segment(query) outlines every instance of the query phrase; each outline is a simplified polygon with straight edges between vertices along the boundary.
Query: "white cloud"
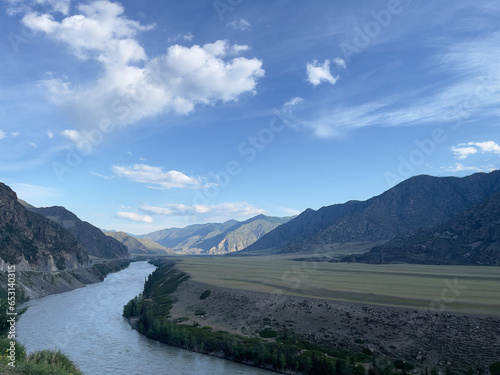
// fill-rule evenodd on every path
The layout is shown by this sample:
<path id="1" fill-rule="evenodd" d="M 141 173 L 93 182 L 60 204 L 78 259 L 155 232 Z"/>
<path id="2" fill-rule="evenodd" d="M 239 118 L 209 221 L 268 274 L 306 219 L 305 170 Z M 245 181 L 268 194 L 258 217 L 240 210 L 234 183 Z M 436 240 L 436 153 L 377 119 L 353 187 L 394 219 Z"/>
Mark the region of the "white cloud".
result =
<path id="1" fill-rule="evenodd" d="M 290 108 L 294 106 L 303 102 L 304 100 L 303 98 L 299 97 L 294 97 L 283 105 L 284 108 Z"/>
<path id="2" fill-rule="evenodd" d="M 345 60 L 344 60 L 341 58 L 335 58 L 333 61 L 337 66 L 341 68 L 346 69 L 347 66 Z"/>
<path id="3" fill-rule="evenodd" d="M 0 140 L 6 138 L 7 136 L 7 134 L 2 130 L 0 130 Z"/>
<path id="4" fill-rule="evenodd" d="M 464 166 L 464 165 L 460 163 L 456 163 L 454 167 L 450 167 L 446 169 L 446 171 L 453 172 L 471 171 L 478 172 L 483 172 L 484 170 L 482 168 L 473 166 Z"/>
<path id="5" fill-rule="evenodd" d="M 147 205 L 140 207 L 140 211 L 153 215 L 176 216 L 182 216 L 189 217 L 191 221 L 225 221 L 236 218 L 249 218 L 261 214 L 265 214 L 264 210 L 257 208 L 246 202 L 224 202 L 226 203 L 212 204 L 187 205 L 171 203 L 160 206 L 147 206 Z"/>
<path id="6" fill-rule="evenodd" d="M 307 76 L 307 80 L 315 86 L 319 85 L 323 82 L 327 82 L 334 85 L 340 77 L 338 76 L 333 76 L 330 71 L 330 60 L 325 60 L 322 65 L 316 60 L 312 61 L 314 62 L 306 64 Z"/>
<path id="7" fill-rule="evenodd" d="M 237 19 L 230 22 L 225 26 L 228 26 L 238 30 L 245 31 L 250 30 L 252 26 L 247 20 L 243 19 Z"/>
<path id="8" fill-rule="evenodd" d="M 141 215 L 136 213 L 130 212 L 119 212 L 115 214 L 116 217 L 124 219 L 131 221 L 138 222 L 152 223 L 153 222 L 153 218 L 151 216 L 147 215 Z"/>
<path id="9" fill-rule="evenodd" d="M 453 146 L 450 150 L 454 153 L 456 158 L 460 160 L 462 160 L 473 154 L 477 153 L 477 149 L 473 147 L 468 147 Z"/>
<path id="10" fill-rule="evenodd" d="M 54 134 L 50 129 L 47 133 L 47 135 L 50 139 L 54 138 Z"/>
<path id="11" fill-rule="evenodd" d="M 479 152 L 484 154 L 485 153 L 492 153 L 500 155 L 500 145 L 493 141 L 486 141 L 484 142 L 471 142 L 459 144 L 458 146 L 453 146 L 450 150 L 454 153 L 456 158 L 460 160 L 464 159 L 471 155 L 475 154 Z"/>
<path id="12" fill-rule="evenodd" d="M 21 13 L 25 13 L 31 11 L 34 6 L 39 6 L 49 11 L 58 12 L 64 15 L 68 14 L 71 0 L 10 0 L 6 0 L 7 5 L 6 8 L 8 14 L 11 15 Z"/>
<path id="13" fill-rule="evenodd" d="M 169 111 L 179 114 L 186 114 L 194 110 L 195 105 L 214 105 L 219 102 L 237 101 L 243 93 L 255 93 L 258 79 L 264 76 L 261 60 L 230 56 L 250 48 L 243 45 L 231 45 L 225 40 L 188 47 L 175 44 L 169 47 L 165 54 L 149 58 L 136 38 L 139 33 L 151 29 L 153 25 L 145 26 L 124 16 L 124 9 L 121 5 L 104 0 L 77 6 L 78 14 L 57 20 L 50 14 L 27 13 L 23 19 L 24 25 L 32 30 L 41 32 L 68 47 L 73 54 L 83 61 L 92 58 L 98 61 L 104 67 L 102 76 L 96 81 L 88 85 L 73 85 L 71 80 L 54 77 L 40 82 L 48 90 L 50 99 L 68 113 L 76 124 L 82 127 L 94 126 L 105 120 L 115 124 L 125 125 L 134 123 L 143 118 L 157 115 Z M 183 40 L 192 39 L 192 34 L 188 34 Z"/>
<path id="14" fill-rule="evenodd" d="M 11 136 L 14 137 L 18 137 L 20 133 L 18 132 L 11 132 Z"/>
<path id="15" fill-rule="evenodd" d="M 169 43 L 176 42 L 180 40 L 185 41 L 191 41 L 194 39 L 194 35 L 190 32 L 187 34 L 179 34 L 174 37 L 169 37 L 168 40 Z"/>
<path id="16" fill-rule="evenodd" d="M 39 146 L 34 142 L 28 142 L 29 145 L 34 148 L 36 148 Z"/>
<path id="17" fill-rule="evenodd" d="M 136 182 L 149 184 L 154 188 L 166 189 L 175 188 L 200 188 L 204 186 L 200 178 L 196 177 L 191 177 L 175 170 L 165 171 L 159 167 L 150 166 L 145 164 L 135 164 L 131 166 L 113 166 L 112 169 L 116 176 L 127 178 Z"/>

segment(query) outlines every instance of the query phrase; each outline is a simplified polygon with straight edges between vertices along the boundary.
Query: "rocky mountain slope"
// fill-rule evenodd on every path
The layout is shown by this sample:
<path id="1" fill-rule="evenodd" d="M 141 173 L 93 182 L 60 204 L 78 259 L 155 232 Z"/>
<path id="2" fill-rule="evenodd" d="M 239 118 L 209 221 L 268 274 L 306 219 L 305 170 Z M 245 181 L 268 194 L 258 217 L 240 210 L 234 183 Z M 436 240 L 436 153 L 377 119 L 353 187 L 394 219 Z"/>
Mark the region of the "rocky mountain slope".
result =
<path id="1" fill-rule="evenodd" d="M 17 271 L 29 270 L 44 271 L 68 270 L 85 267 L 90 263 L 87 253 L 71 233 L 45 217 L 37 213 L 29 211 L 18 202 L 16 193 L 4 184 L 0 183 L 0 270 L 6 270 L 7 264 L 15 264 Z"/>
<path id="2" fill-rule="evenodd" d="M 281 218 L 259 215 L 243 222 L 232 220 L 222 223 L 197 224 L 188 226 L 184 228 L 175 228 L 160 230 L 139 237 L 142 239 L 146 239 L 154 241 L 164 246 L 171 248 L 176 252 L 183 253 L 197 253 L 220 254 L 239 251 L 253 243 L 264 235 L 290 219 L 291 218 Z"/>
<path id="3" fill-rule="evenodd" d="M 124 232 L 103 231 L 106 235 L 115 239 L 121 243 L 126 246 L 131 254 L 169 254 L 174 253 L 172 249 L 165 247 L 153 241 L 142 238 L 136 238 Z"/>
<path id="4" fill-rule="evenodd" d="M 500 170 L 489 173 L 477 173 L 463 178 L 449 177 L 415 176 L 399 184 L 378 196 L 365 201 L 351 201 L 322 208 L 316 211 L 311 209 L 306 210 L 294 219 L 270 232 L 242 251 L 247 252 L 269 249 L 277 249 L 283 252 L 302 252 L 310 250 L 319 245 L 351 242 L 388 240 L 421 227 L 431 227 L 444 222 L 473 205 L 481 202 L 500 191 Z"/>
<path id="5" fill-rule="evenodd" d="M 90 256 L 94 256 L 100 258 L 112 259 L 117 258 L 129 258 L 128 248 L 118 241 L 113 238 L 107 236 L 98 228 L 87 222 L 82 221 L 74 214 L 63 207 L 58 206 L 43 208 L 37 208 L 31 206 L 26 207 L 31 211 L 41 214 L 71 232 L 74 236 L 82 245 L 85 250 Z"/>
<path id="6" fill-rule="evenodd" d="M 397 237 L 385 244 L 374 248 L 367 253 L 360 256 L 346 258 L 346 260 L 353 260 L 372 263 L 403 262 L 417 263 L 479 265 L 497 265 L 500 260 L 500 194 L 496 194 L 482 203 L 470 208 L 446 222 L 433 228 L 422 229 Z"/>

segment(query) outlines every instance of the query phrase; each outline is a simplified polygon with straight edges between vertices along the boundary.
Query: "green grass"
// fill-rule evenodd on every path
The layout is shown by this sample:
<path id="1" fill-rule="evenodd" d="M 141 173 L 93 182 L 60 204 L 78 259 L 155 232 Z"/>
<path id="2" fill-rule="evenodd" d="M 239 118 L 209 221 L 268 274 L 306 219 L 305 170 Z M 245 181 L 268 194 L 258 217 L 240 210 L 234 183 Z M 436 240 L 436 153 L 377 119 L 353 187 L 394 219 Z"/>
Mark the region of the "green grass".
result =
<path id="1" fill-rule="evenodd" d="M 290 257 L 274 256 L 238 257 L 184 257 L 177 263 L 177 267 L 190 275 L 194 280 L 218 286 L 326 299 L 409 307 L 428 308 L 433 301 L 440 301 L 443 294 L 447 299 L 455 295 L 448 285 L 459 285 L 457 298 L 452 302 L 445 304 L 445 311 L 487 314 L 500 314 L 500 277 L 497 267 L 416 265 L 405 264 L 375 265 L 356 263 L 337 263 L 302 261 L 293 261 Z"/>

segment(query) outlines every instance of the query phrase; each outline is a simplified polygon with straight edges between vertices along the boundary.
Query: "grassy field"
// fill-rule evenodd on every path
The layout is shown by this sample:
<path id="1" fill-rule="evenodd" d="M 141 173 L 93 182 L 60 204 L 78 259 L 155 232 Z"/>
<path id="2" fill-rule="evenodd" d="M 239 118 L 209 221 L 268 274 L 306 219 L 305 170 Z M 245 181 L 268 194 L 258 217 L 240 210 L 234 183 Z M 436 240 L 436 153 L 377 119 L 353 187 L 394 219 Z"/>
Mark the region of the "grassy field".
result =
<path id="1" fill-rule="evenodd" d="M 177 263 L 180 269 L 190 274 L 194 280 L 224 287 L 235 288 L 336 300 L 422 308 L 443 311 L 500 315 L 500 279 L 499 270 L 495 267 L 415 265 L 404 264 L 382 265 L 372 265 L 356 263 L 334 263 L 307 261 L 293 261 L 290 257 L 276 256 L 260 256 L 256 257 L 181 257 Z"/>

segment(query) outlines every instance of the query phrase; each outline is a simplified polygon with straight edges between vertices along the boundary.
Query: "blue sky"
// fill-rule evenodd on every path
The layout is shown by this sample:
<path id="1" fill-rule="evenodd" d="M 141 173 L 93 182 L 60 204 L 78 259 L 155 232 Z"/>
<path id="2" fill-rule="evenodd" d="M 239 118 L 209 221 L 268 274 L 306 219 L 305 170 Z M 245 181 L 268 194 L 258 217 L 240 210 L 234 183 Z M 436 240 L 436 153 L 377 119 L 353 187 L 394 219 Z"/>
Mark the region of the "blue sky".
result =
<path id="1" fill-rule="evenodd" d="M 276 216 L 286 216 L 353 199 L 363 200 L 379 194 L 412 175 L 464 176 L 479 171 L 491 171 L 500 167 L 500 26 L 500 5 L 495 1 L 314 1 L 221 0 L 217 1 L 143 1 L 3 0 L 0 15 L 1 42 L 0 79 L 0 180 L 13 188 L 20 197 L 37 206 L 62 205 L 98 227 L 140 234 L 168 227 L 232 219 L 243 220 L 261 213 Z"/>

